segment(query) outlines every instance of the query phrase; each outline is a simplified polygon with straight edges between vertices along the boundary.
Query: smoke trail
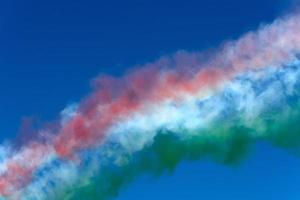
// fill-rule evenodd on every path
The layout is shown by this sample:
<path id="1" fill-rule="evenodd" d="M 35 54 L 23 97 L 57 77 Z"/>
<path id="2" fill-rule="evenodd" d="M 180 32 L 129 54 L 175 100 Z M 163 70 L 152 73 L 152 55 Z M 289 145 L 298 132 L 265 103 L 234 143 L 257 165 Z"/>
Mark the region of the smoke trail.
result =
<path id="1" fill-rule="evenodd" d="M 102 158 L 99 162 L 100 170 L 94 174 L 97 178 L 89 182 L 71 189 L 62 195 L 64 199 L 105 199 L 116 196 L 121 187 L 131 182 L 137 176 L 145 173 L 149 173 L 158 176 L 166 171 L 171 171 L 175 168 L 177 164 L 183 160 L 196 160 L 200 158 L 210 158 L 218 162 L 225 164 L 235 164 L 241 160 L 248 151 L 248 147 L 258 140 L 266 140 L 271 142 L 275 145 L 293 150 L 299 150 L 299 132 L 300 130 L 298 124 L 300 119 L 299 84 L 299 64 L 289 66 L 287 71 L 271 72 L 259 82 L 250 82 L 250 89 L 242 91 L 236 90 L 237 85 L 242 86 L 246 84 L 248 77 L 238 78 L 235 83 L 223 91 L 219 97 L 213 97 L 210 104 L 214 104 L 219 105 L 221 100 L 227 105 L 218 112 L 223 113 L 216 115 L 221 117 L 215 120 L 210 124 L 205 123 L 205 127 L 184 127 L 183 123 L 178 124 L 171 116 L 170 122 L 173 126 L 162 126 L 164 129 L 155 128 L 156 132 L 148 131 L 153 133 L 140 150 L 132 149 L 141 145 L 137 145 L 136 134 L 144 135 L 145 128 L 133 118 L 134 123 L 122 131 L 132 136 L 116 143 L 115 138 L 109 144 L 118 144 L 118 147 L 109 145 L 105 148 L 112 149 L 118 152 L 117 155 L 111 155 L 104 153 L 106 159 L 109 157 L 113 160 L 104 165 Z M 245 104 L 244 100 L 245 96 L 250 99 L 252 95 L 256 96 L 253 106 L 257 112 L 257 116 L 247 116 L 247 107 L 238 108 L 240 104 Z M 199 112 L 204 108 L 198 104 L 198 109 L 189 111 L 182 117 L 188 117 L 190 112 Z M 278 102 L 274 102 L 274 92 L 276 90 Z M 197 120 L 199 125 L 204 116 L 198 116 Z M 260 106 L 264 101 L 263 110 L 257 111 Z M 297 81 L 293 83 L 290 79 L 292 75 Z M 258 87 L 264 83 L 265 85 L 262 91 Z M 292 83 L 292 89 L 287 93 L 286 88 L 291 87 Z M 120 153 L 122 156 L 122 163 L 119 159 Z M 150 123 L 149 127 L 156 127 Z M 203 115 L 207 115 L 208 110 Z M 148 118 L 150 115 L 144 115 Z M 130 141 L 130 145 L 126 144 Z"/>
<path id="2" fill-rule="evenodd" d="M 96 81 L 97 89 L 80 103 L 64 110 L 60 129 L 56 132 L 45 130 L 39 132 L 44 141 L 33 141 L 16 151 L 8 147 L 3 147 L 0 168 L 0 194 L 7 199 L 105 199 L 117 195 L 119 188 L 133 180 L 137 175 L 148 172 L 158 175 L 167 170 L 172 170 L 182 160 L 192 160 L 207 156 L 222 163 L 235 163 L 247 150 L 247 146 L 258 140 L 268 140 L 279 146 L 289 148 L 293 146 L 298 148 L 299 93 L 300 67 L 298 56 L 300 49 L 300 32 L 299 15 L 291 15 L 262 28 L 257 32 L 248 33 L 235 42 L 228 43 L 208 59 L 204 60 L 200 53 L 181 53 L 169 58 L 164 58 L 139 70 L 133 72 L 122 79 L 100 78 Z M 291 131 L 286 127 L 294 127 Z"/>

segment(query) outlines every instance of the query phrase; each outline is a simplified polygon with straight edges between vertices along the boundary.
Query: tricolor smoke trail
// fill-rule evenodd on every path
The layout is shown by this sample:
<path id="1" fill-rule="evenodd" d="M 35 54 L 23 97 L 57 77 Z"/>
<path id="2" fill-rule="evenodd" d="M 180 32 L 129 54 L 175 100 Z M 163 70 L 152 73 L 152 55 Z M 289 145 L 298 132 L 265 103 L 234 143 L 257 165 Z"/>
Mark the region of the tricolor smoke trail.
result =
<path id="1" fill-rule="evenodd" d="M 5 144 L 0 147 L 0 193 L 3 199 L 24 199 L 28 200 L 57 199 L 106 199 L 116 196 L 120 188 L 127 184 L 140 174 L 147 173 L 159 175 L 165 171 L 173 170 L 181 160 L 192 160 L 208 157 L 224 164 L 236 163 L 247 151 L 249 144 L 259 140 L 266 140 L 278 146 L 296 151 L 300 144 L 300 83 L 300 14 L 294 14 L 277 20 L 273 24 L 262 27 L 256 32 L 249 32 L 235 42 L 229 42 L 214 53 L 207 56 L 201 53 L 178 52 L 173 56 L 167 56 L 134 71 L 122 78 L 102 77 L 95 79 L 95 90 L 78 104 L 71 105 L 62 112 L 59 130 L 40 129 L 38 138 L 17 149 Z"/>

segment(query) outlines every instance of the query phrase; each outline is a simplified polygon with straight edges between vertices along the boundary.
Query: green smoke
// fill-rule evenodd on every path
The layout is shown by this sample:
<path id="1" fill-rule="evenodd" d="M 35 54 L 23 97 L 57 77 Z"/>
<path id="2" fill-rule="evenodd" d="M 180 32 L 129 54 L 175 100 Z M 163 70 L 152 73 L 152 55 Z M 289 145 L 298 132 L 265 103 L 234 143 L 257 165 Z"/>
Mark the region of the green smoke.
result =
<path id="1" fill-rule="evenodd" d="M 120 167 L 110 166 L 101 169 L 96 177 L 87 184 L 79 187 L 69 188 L 59 195 L 58 199 L 67 200 L 101 200 L 112 199 L 118 196 L 120 189 L 132 182 L 137 177 L 144 174 L 149 174 L 158 177 L 165 173 L 171 173 L 181 161 L 193 161 L 201 159 L 211 159 L 219 163 L 229 165 L 236 165 L 247 155 L 252 144 L 259 140 L 263 140 L 268 141 L 277 146 L 285 148 L 298 154 L 300 145 L 300 105 L 298 104 L 291 107 L 287 107 L 280 111 L 273 111 L 266 115 L 260 117 L 254 122 L 252 127 L 246 126 L 244 122 L 240 119 L 230 119 L 214 125 L 211 129 L 188 134 L 188 138 L 181 138 L 170 132 L 166 132 L 162 130 L 157 135 L 152 145 L 148 146 L 138 153 L 127 157 L 128 163 Z"/>

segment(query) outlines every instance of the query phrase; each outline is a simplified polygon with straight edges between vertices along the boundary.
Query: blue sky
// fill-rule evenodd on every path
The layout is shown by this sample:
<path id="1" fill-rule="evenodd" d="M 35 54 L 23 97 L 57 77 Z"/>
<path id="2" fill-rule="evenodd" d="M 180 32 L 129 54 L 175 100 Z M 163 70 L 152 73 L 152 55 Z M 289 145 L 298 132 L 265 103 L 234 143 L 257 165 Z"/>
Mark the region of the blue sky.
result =
<path id="1" fill-rule="evenodd" d="M 0 140 L 11 139 L 15 138 L 19 131 L 24 118 L 34 118 L 38 121 L 44 122 L 55 120 L 60 112 L 66 105 L 77 101 L 90 91 L 90 80 L 99 74 L 108 74 L 119 76 L 126 72 L 132 66 L 150 62 L 166 54 L 170 54 L 182 49 L 194 51 L 217 47 L 224 40 L 235 39 L 245 32 L 255 29 L 261 25 L 270 22 L 290 8 L 291 2 L 287 0 L 176 0 L 138 0 L 118 1 L 88 0 L 84 1 L 74 0 L 54 0 L 50 1 L 30 0 L 24 1 L 16 0 L 0 1 L 0 114 Z M 299 159 L 282 150 L 275 149 L 267 144 L 258 144 L 256 150 L 239 166 L 234 168 L 221 166 L 207 161 L 181 164 L 172 176 L 164 176 L 158 180 L 146 176 L 140 178 L 120 194 L 119 200 L 146 199 L 259 199 L 290 200 L 299 199 L 300 174 L 297 169 L 300 163 Z"/>

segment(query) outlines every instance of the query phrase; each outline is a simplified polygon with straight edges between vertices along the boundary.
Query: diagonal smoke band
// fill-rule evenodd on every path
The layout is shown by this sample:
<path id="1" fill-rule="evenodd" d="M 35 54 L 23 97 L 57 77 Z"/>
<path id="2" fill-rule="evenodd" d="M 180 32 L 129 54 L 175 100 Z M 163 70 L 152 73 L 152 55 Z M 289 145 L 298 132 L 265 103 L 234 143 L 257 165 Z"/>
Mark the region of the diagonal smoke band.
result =
<path id="1" fill-rule="evenodd" d="M 300 63 L 298 57 L 300 50 L 300 15 L 292 14 L 263 27 L 256 32 L 249 32 L 235 42 L 228 42 L 214 54 L 205 59 L 202 53 L 180 52 L 170 57 L 165 57 L 134 71 L 121 79 L 102 77 L 95 80 L 96 89 L 79 104 L 70 106 L 63 111 L 60 128 L 57 132 L 49 130 L 39 130 L 41 140 L 32 141 L 16 150 L 7 145 L 0 148 L 0 193 L 3 199 L 105 199 L 116 196 L 120 188 L 142 173 L 152 173 L 157 176 L 166 170 L 171 170 L 182 160 L 194 160 L 206 156 L 225 164 L 236 163 L 247 150 L 247 146 L 258 140 L 267 140 L 281 147 L 291 148 L 300 146 L 299 138 L 300 102 L 299 94 L 300 74 Z"/>

